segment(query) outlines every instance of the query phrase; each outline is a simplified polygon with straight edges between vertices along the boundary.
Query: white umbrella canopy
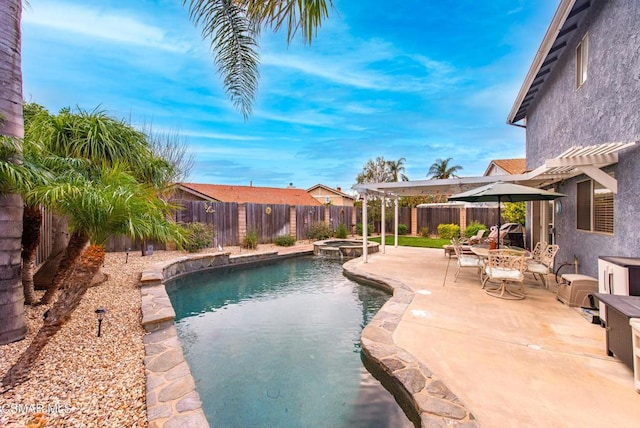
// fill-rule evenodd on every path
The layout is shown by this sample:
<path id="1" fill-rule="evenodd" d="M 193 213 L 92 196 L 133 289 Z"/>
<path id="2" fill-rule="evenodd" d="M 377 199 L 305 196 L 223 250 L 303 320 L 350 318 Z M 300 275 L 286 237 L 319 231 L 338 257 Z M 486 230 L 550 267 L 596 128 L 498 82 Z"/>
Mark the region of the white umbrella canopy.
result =
<path id="1" fill-rule="evenodd" d="M 485 202 L 498 201 L 498 234 L 500 231 L 500 206 L 501 202 L 513 202 L 530 201 L 553 200 L 566 195 L 541 189 L 499 181 L 464 192 L 450 196 L 449 201 Z"/>

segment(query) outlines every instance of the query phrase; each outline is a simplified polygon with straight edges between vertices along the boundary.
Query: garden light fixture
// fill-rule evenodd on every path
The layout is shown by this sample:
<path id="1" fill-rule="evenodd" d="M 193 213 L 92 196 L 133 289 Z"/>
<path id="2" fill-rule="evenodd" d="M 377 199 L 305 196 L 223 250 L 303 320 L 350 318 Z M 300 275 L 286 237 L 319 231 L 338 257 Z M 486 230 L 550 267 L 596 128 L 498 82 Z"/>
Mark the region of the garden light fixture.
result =
<path id="1" fill-rule="evenodd" d="M 102 308 L 99 308 L 95 310 L 95 312 L 98 323 L 97 337 L 101 337 L 101 325 L 104 318 L 105 312 L 106 314 L 106 309 Z"/>

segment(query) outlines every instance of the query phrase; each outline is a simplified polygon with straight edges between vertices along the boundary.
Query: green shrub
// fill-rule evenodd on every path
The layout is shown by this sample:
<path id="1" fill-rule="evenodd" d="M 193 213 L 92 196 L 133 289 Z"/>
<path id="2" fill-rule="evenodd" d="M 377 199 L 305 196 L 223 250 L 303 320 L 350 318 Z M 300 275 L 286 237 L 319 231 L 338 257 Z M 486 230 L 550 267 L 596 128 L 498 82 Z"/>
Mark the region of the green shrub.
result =
<path id="1" fill-rule="evenodd" d="M 242 244 L 242 248 L 251 249 L 257 249 L 259 240 L 259 237 L 257 231 L 248 231 L 243 239 Z"/>
<path id="2" fill-rule="evenodd" d="M 326 223 L 320 221 L 312 224 L 308 233 L 308 238 L 312 240 L 323 240 L 332 237 L 332 231 Z"/>
<path id="3" fill-rule="evenodd" d="M 356 226 L 356 234 L 360 235 L 364 234 L 363 233 L 362 223 L 358 223 Z M 368 235 L 371 235 L 373 232 L 373 226 L 372 224 L 368 224 L 367 231 Z"/>
<path id="4" fill-rule="evenodd" d="M 430 237 L 429 232 L 429 231 L 428 227 L 423 227 L 420 229 L 420 233 L 421 237 L 427 238 Z"/>
<path id="5" fill-rule="evenodd" d="M 295 237 L 294 237 L 290 235 L 280 235 L 282 236 L 277 236 L 274 241 L 274 244 L 278 246 L 291 246 L 295 245 L 296 241 Z"/>
<path id="6" fill-rule="evenodd" d="M 525 202 L 505 202 L 502 212 L 502 216 L 507 222 L 518 223 L 524 226 L 526 217 L 526 207 Z"/>
<path id="7" fill-rule="evenodd" d="M 343 239 L 347 238 L 348 232 L 347 226 L 345 224 L 341 223 L 336 230 L 335 233 L 336 238 Z"/>
<path id="8" fill-rule="evenodd" d="M 192 253 L 211 246 L 215 232 L 212 225 L 203 223 L 193 222 L 195 223 L 189 223 L 183 226 L 186 231 L 186 241 L 184 245 L 185 250 Z"/>
<path id="9" fill-rule="evenodd" d="M 443 239 L 450 239 L 454 237 L 459 237 L 460 233 L 460 226 L 455 224 L 439 224 L 437 228 L 438 232 L 438 236 Z"/>
<path id="10" fill-rule="evenodd" d="M 483 229 L 489 232 L 489 228 L 483 224 L 480 223 L 474 220 L 466 227 L 465 232 L 465 237 L 469 238 L 477 234 L 478 231 Z"/>
<path id="11" fill-rule="evenodd" d="M 397 231 L 399 235 L 405 235 L 408 233 L 408 229 L 407 225 L 403 224 L 398 224 L 398 231 Z"/>

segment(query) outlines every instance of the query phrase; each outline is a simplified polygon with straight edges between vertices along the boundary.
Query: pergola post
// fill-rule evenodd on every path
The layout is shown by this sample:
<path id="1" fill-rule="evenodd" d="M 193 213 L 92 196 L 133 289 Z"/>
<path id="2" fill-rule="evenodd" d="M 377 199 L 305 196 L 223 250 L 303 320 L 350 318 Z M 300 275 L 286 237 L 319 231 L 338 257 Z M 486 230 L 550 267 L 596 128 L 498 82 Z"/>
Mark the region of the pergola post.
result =
<path id="1" fill-rule="evenodd" d="M 381 251 L 383 255 L 385 253 L 385 249 L 386 221 L 386 198 L 383 194 L 381 204 Z"/>
<path id="2" fill-rule="evenodd" d="M 399 215 L 398 208 L 398 200 L 397 196 L 394 200 L 394 247 L 398 248 L 398 224 L 399 218 L 398 220 Z"/>
<path id="3" fill-rule="evenodd" d="M 367 235 L 368 231 L 367 210 L 367 196 L 366 192 L 363 196 L 363 208 L 362 223 L 363 245 L 363 262 L 368 264 L 368 250 Z"/>

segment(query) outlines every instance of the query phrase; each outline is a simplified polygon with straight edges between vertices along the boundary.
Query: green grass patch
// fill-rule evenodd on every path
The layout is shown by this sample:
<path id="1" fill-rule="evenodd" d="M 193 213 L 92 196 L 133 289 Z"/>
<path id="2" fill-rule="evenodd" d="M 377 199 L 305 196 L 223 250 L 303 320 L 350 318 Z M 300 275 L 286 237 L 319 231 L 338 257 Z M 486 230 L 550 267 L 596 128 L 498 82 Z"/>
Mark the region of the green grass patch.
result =
<path id="1" fill-rule="evenodd" d="M 442 249 L 443 245 L 450 244 L 450 239 L 430 238 L 421 237 L 405 236 L 398 236 L 398 245 L 401 246 L 415 247 L 434 248 L 438 248 Z M 394 245 L 394 236 L 386 236 L 385 243 L 387 245 Z M 369 238 L 370 241 L 381 243 L 381 237 L 375 237 L 373 238 Z"/>

